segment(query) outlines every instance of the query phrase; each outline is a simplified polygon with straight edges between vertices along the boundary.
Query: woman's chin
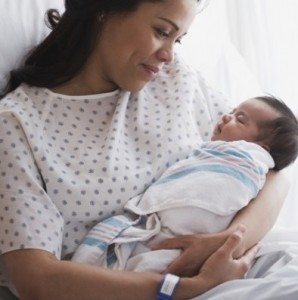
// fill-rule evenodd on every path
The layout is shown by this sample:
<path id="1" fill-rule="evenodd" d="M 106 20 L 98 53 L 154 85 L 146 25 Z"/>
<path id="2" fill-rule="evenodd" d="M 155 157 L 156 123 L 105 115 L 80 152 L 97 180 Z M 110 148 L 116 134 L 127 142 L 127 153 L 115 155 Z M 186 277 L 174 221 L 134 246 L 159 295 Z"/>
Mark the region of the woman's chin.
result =
<path id="1" fill-rule="evenodd" d="M 148 82 L 146 81 L 141 81 L 143 82 L 134 83 L 136 84 L 127 85 L 123 85 L 121 88 L 121 89 L 132 93 L 136 93 L 142 90 Z"/>

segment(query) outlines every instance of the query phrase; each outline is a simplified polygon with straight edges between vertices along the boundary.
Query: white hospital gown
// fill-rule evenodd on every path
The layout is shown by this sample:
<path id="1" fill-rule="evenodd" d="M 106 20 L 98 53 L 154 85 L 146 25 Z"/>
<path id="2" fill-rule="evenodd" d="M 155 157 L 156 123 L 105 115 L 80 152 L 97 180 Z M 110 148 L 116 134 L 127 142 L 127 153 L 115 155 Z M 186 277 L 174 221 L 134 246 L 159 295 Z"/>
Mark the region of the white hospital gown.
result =
<path id="1" fill-rule="evenodd" d="M 56 94 L 44 88 L 37 88 L 23 85 L 0 101 L 0 254 L 18 249 L 29 248 L 47 250 L 61 260 L 71 255 L 86 234 L 97 222 L 115 214 L 121 214 L 126 201 L 141 193 L 160 176 L 163 171 L 178 160 L 183 159 L 198 142 L 209 138 L 214 123 L 221 114 L 226 111 L 226 104 L 222 95 L 214 92 L 196 72 L 186 66 L 180 59 L 166 68 L 157 78 L 137 94 L 119 91 L 98 95 L 76 97 Z M 0 265 L 0 285 L 9 285 L 3 269 Z"/>

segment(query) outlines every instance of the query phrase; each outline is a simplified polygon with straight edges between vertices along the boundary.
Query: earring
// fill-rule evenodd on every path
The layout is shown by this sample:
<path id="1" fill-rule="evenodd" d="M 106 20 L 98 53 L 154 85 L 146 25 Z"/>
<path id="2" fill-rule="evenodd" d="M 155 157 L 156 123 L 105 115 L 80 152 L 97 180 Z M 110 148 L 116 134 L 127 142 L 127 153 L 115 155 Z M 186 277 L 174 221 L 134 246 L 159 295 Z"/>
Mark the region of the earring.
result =
<path id="1" fill-rule="evenodd" d="M 102 23 L 105 17 L 105 14 L 103 13 L 101 13 L 98 15 L 98 19 L 99 23 Z"/>

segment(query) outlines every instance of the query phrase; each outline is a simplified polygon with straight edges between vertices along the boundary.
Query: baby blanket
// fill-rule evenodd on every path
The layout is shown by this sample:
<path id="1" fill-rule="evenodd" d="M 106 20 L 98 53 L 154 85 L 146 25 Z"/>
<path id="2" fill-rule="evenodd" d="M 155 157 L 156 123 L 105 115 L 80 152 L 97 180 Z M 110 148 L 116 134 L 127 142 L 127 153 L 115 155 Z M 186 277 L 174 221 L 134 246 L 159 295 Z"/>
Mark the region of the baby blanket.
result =
<path id="1" fill-rule="evenodd" d="M 119 217 L 124 224 L 118 230 L 116 225 L 103 249 L 102 235 L 106 229 L 102 227 L 106 222 L 98 223 L 88 234 L 73 256 L 73 260 L 119 269 L 125 269 L 139 271 L 151 271 L 158 272 L 163 271 L 167 264 L 178 255 L 180 251 L 172 250 L 150 251 L 150 245 L 162 239 L 184 234 L 188 234 L 212 232 L 217 232 L 225 229 L 236 213 L 255 197 L 265 182 L 265 176 L 269 169 L 275 165 L 269 153 L 256 144 L 243 141 L 229 142 L 218 141 L 202 143 L 188 158 L 173 165 L 153 184 L 142 194 L 130 200 L 125 207 L 133 215 L 129 216 L 115 216 L 109 222 L 115 224 Z M 96 234 L 101 226 L 101 235 Z M 93 242 L 89 243 L 92 237 Z"/>

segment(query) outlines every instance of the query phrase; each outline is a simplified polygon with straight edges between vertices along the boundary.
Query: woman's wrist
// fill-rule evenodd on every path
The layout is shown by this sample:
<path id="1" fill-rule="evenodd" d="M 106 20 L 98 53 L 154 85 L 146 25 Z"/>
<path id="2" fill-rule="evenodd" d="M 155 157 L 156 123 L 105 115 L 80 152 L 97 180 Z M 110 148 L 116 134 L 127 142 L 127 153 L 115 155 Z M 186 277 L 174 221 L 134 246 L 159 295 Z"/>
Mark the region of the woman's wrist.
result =
<path id="1" fill-rule="evenodd" d="M 161 282 L 160 287 L 157 294 L 157 299 L 160 300 L 172 300 L 174 296 L 174 293 L 180 281 L 180 277 L 169 273 L 168 273 L 166 274 L 165 274 Z"/>
<path id="2" fill-rule="evenodd" d="M 175 275 L 167 273 L 163 278 L 160 283 L 159 289 L 158 289 L 156 297 L 157 300 L 169 300 L 167 299 L 176 300 L 185 300 L 193 298 L 200 295 L 208 290 L 208 285 L 204 279 L 199 275 L 191 278 L 187 277 L 183 277 L 181 278 Z"/>
<path id="3" fill-rule="evenodd" d="M 199 275 L 196 276 L 191 278 L 187 277 L 180 278 L 180 281 L 174 295 L 173 300 L 186 300 L 191 299 L 197 296 L 201 295 L 206 292 L 211 288 L 212 288 L 212 285 L 210 284 L 203 278 Z"/>

